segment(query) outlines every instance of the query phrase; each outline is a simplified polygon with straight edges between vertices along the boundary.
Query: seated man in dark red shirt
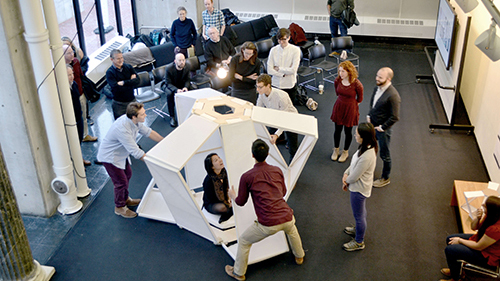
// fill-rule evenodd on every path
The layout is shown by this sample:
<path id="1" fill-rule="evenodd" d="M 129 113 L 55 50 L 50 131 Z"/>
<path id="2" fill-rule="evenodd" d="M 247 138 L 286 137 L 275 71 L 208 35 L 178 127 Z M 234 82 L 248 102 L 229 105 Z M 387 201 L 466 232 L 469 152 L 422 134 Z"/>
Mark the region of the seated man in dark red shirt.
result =
<path id="1" fill-rule="evenodd" d="M 247 268 L 249 252 L 252 244 L 260 241 L 282 230 L 285 232 L 288 239 L 297 264 L 302 264 L 305 255 L 302 245 L 301 239 L 295 225 L 295 219 L 293 215 L 293 211 L 283 198 L 286 193 L 286 187 L 283 174 L 279 167 L 270 165 L 265 162 L 269 152 L 269 147 L 262 139 L 257 139 L 252 146 L 252 154 L 256 161 L 254 167 L 242 175 L 240 181 L 238 194 L 237 198 L 233 185 L 227 193 L 238 206 L 244 206 L 248 200 L 250 194 L 251 194 L 258 222 L 250 226 L 238 239 L 238 249 L 234 266 L 226 265 L 225 269 L 227 274 L 237 280 L 245 280 L 245 273 Z"/>

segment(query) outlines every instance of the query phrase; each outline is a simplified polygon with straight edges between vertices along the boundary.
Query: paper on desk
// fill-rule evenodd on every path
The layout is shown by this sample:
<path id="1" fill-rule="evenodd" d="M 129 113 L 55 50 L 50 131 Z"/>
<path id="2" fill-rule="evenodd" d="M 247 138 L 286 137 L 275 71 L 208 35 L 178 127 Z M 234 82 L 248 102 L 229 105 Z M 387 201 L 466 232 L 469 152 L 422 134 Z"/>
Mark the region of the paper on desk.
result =
<path id="1" fill-rule="evenodd" d="M 465 191 L 464 194 L 465 197 L 467 198 L 480 197 L 484 196 L 484 195 L 483 191 Z"/>
<path id="2" fill-rule="evenodd" d="M 491 180 L 488 184 L 488 189 L 495 190 L 495 191 L 499 191 L 500 184 L 499 183 L 491 182 Z"/>

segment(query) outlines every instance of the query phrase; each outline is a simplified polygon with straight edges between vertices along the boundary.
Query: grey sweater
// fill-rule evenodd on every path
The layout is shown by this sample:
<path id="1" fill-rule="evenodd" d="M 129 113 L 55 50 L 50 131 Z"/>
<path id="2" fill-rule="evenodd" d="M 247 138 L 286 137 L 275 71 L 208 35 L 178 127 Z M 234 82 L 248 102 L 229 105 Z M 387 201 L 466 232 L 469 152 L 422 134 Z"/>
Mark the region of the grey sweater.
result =
<path id="1" fill-rule="evenodd" d="M 373 183 L 373 178 L 374 172 L 376 165 L 376 156 L 375 149 L 371 148 L 362 153 L 361 157 L 358 157 L 359 149 L 352 157 L 351 163 L 344 173 L 348 175 L 346 182 L 349 184 L 349 191 L 354 192 L 358 192 L 367 198 L 371 196 L 371 194 Z"/>

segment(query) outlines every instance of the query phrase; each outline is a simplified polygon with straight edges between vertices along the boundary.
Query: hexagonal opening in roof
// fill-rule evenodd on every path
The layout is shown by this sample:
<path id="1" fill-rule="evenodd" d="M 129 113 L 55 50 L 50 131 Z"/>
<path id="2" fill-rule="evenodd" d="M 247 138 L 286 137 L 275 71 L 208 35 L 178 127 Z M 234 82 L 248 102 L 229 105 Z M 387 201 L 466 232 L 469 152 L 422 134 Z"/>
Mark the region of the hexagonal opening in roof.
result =
<path id="1" fill-rule="evenodd" d="M 225 96 L 216 96 L 214 97 L 206 98 L 197 100 L 193 106 L 193 114 L 205 117 L 216 122 L 220 124 L 231 123 L 235 121 L 247 120 L 251 118 L 252 113 L 252 109 L 253 105 L 246 101 Z"/>

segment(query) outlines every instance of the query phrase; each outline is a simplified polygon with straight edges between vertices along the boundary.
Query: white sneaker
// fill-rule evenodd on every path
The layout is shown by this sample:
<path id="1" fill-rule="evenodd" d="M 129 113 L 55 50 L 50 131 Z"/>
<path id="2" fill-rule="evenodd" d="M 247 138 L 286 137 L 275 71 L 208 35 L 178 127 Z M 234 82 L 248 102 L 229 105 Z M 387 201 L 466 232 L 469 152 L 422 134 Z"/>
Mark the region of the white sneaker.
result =
<path id="1" fill-rule="evenodd" d="M 346 60 L 347 58 L 347 54 L 346 50 L 343 50 L 340 56 L 340 57 L 342 60 Z"/>
<path id="2" fill-rule="evenodd" d="M 373 187 L 376 187 L 377 188 L 386 186 L 390 184 L 390 179 L 385 179 L 381 178 L 376 180 L 373 182 Z"/>

